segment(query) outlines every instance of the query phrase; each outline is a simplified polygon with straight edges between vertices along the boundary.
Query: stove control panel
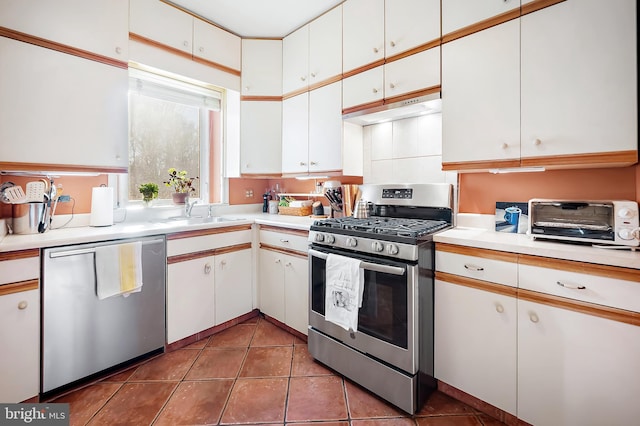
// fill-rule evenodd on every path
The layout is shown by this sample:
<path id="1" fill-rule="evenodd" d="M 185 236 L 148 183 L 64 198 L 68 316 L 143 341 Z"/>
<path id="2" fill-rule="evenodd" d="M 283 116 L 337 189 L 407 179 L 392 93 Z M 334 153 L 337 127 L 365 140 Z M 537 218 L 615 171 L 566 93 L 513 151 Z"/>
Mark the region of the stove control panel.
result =
<path id="1" fill-rule="evenodd" d="M 382 199 L 412 199 L 413 195 L 413 188 L 400 188 L 398 189 L 382 189 Z"/>
<path id="2" fill-rule="evenodd" d="M 316 231 L 310 231 L 308 241 L 317 244 L 332 247 L 338 249 L 346 249 L 362 253 L 377 254 L 400 259 L 413 261 L 418 259 L 418 246 L 411 244 L 389 242 L 371 238 L 358 237 L 327 233 Z"/>

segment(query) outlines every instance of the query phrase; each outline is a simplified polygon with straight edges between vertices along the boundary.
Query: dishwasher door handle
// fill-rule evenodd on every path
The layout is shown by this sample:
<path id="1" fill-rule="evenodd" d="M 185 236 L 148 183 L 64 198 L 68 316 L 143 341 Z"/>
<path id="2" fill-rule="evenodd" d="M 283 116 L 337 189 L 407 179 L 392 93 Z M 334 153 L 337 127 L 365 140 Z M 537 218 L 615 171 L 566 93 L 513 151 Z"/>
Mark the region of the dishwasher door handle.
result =
<path id="1" fill-rule="evenodd" d="M 57 258 L 71 256 L 86 254 L 91 254 L 95 253 L 95 246 L 90 248 L 86 248 L 71 250 L 62 251 L 54 252 L 50 252 L 49 255 L 50 258 Z M 156 239 L 154 240 L 146 240 L 141 243 L 144 245 L 153 244 L 163 242 L 163 239 Z M 110 244 L 115 245 L 127 244 L 123 242 L 123 243 Z"/>

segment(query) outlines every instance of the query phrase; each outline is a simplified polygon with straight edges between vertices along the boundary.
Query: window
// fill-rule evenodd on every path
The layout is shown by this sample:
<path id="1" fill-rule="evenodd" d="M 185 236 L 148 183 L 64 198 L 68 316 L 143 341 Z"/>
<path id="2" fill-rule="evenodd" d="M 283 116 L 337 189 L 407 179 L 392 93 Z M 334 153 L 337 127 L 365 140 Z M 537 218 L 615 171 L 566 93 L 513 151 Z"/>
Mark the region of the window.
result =
<path id="1" fill-rule="evenodd" d="M 141 200 L 142 195 L 138 192 L 138 186 L 143 183 L 154 182 L 159 186 L 159 200 L 171 199 L 172 188 L 166 186 L 162 183 L 168 179 L 168 169 L 186 170 L 189 177 L 197 177 L 195 184 L 196 192 L 190 196 L 206 202 L 221 202 L 223 193 L 221 148 L 222 132 L 221 110 L 222 90 L 191 83 L 140 70 L 135 68 L 130 68 L 129 101 L 129 172 L 126 186 L 128 190 L 128 200 Z"/>

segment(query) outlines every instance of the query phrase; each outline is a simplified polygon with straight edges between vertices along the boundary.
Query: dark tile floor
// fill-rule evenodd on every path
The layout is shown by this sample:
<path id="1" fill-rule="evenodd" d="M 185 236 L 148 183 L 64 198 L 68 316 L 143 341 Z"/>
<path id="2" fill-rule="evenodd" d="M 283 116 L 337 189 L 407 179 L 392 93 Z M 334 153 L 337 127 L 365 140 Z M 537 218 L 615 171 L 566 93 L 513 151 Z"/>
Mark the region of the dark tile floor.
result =
<path id="1" fill-rule="evenodd" d="M 260 318 L 255 318 L 188 346 L 154 358 L 136 367 L 60 397 L 55 402 L 70 402 L 71 425 L 227 425 L 246 424 L 275 425 L 352 426 L 500 425 L 503 424 L 440 392 L 434 392 L 419 413 L 411 417 L 313 360 L 309 354 L 305 342 Z"/>

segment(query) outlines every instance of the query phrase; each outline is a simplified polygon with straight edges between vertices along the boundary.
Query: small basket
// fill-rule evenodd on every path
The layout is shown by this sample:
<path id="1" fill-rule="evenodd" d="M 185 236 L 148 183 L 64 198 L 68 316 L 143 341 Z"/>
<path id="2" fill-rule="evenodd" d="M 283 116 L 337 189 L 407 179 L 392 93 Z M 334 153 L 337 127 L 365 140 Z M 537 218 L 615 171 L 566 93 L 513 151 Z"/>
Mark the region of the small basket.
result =
<path id="1" fill-rule="evenodd" d="M 307 216 L 311 215 L 312 211 L 312 206 L 293 207 L 283 206 L 278 206 L 279 214 L 283 215 L 300 216 Z"/>

